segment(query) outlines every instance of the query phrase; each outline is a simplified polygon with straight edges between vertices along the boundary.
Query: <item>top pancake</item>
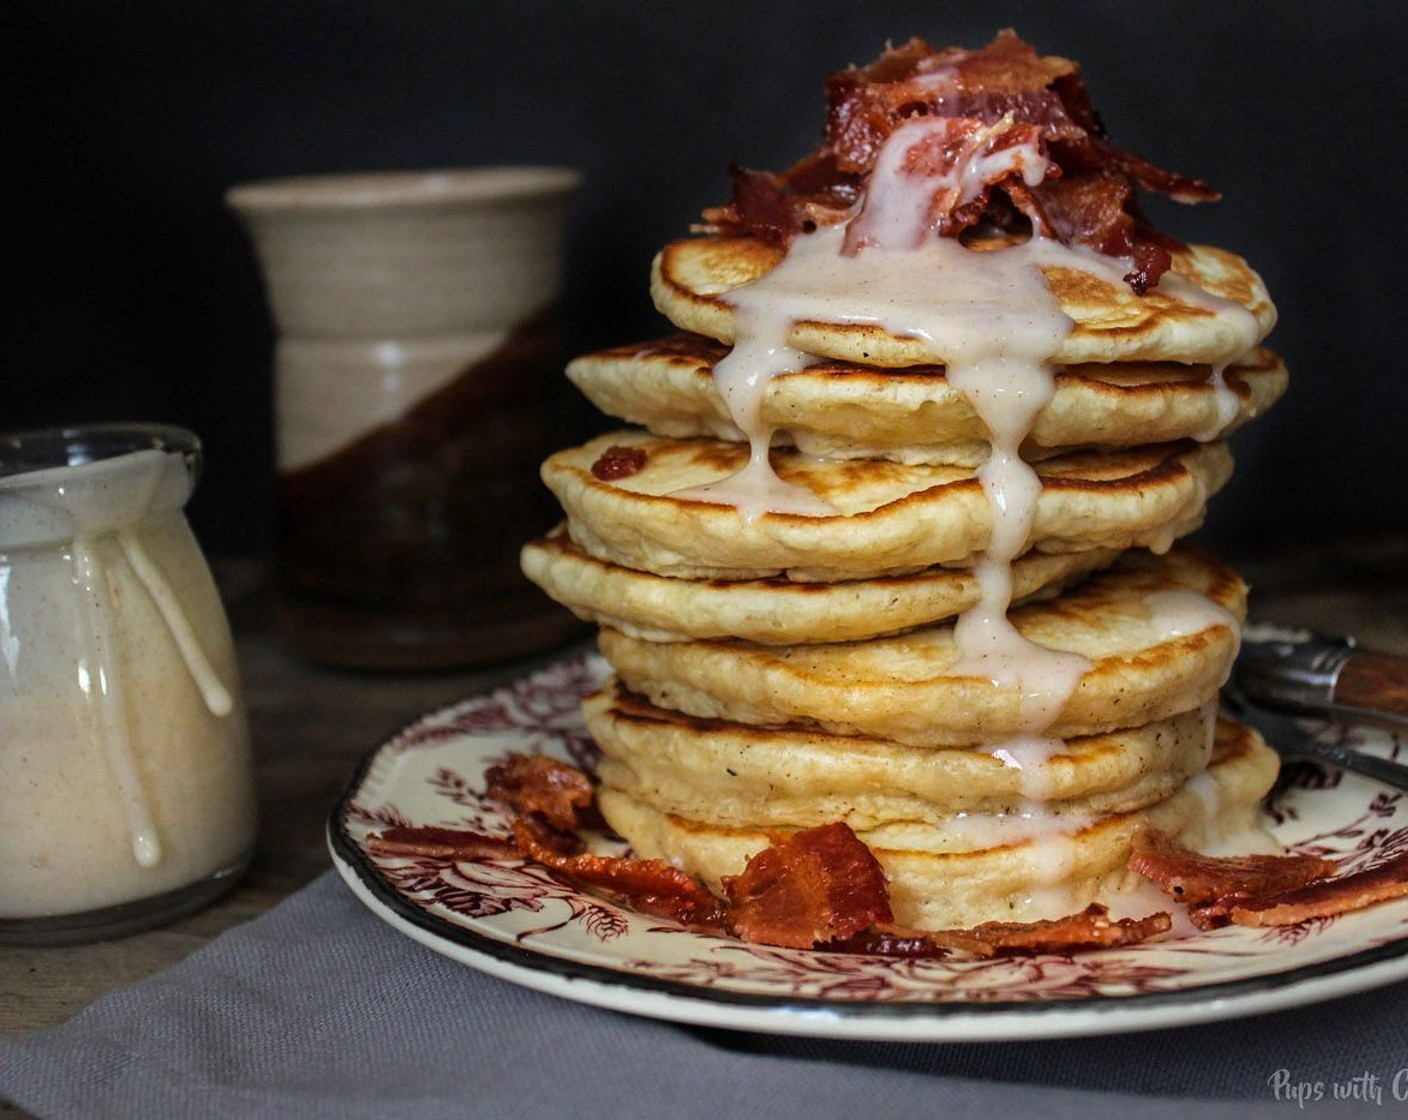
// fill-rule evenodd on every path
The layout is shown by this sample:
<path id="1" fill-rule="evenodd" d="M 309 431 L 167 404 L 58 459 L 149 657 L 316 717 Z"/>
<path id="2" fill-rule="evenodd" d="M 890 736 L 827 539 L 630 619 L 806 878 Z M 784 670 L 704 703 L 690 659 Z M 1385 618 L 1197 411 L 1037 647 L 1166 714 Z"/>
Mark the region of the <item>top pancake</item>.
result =
<path id="1" fill-rule="evenodd" d="M 972 466 L 986 458 L 989 433 L 968 398 L 949 385 L 943 367 L 933 365 L 891 370 L 829 360 L 770 379 L 759 404 L 762 423 L 779 431 L 775 442 L 794 444 L 808 454 L 845 458 L 872 457 L 901 462 Z M 1287 373 L 1278 356 L 1259 348 L 1226 370 L 1226 384 L 1236 396 L 1237 411 L 1224 416 L 1210 365 L 1167 362 L 1087 364 L 1057 368 L 1053 400 L 1038 414 L 1021 453 L 1030 461 L 1066 448 L 1135 446 L 1191 438 L 1220 438 L 1270 407 L 1286 389 Z M 567 365 L 567 375 L 598 409 L 666 437 L 742 439 L 716 386 L 712 369 L 729 351 L 722 343 L 698 335 L 682 334 L 583 355 Z"/>
<path id="2" fill-rule="evenodd" d="M 1042 269 L 1051 292 L 1075 326 L 1050 360 L 1059 365 L 1122 361 L 1219 362 L 1239 350 L 1237 326 L 1182 292 L 1180 284 L 1166 282 L 1141 298 L 1121 282 L 1072 268 L 1047 266 Z M 657 308 L 679 328 L 731 343 L 735 340 L 734 312 L 726 297 L 730 291 L 765 276 L 782 260 L 783 250 L 749 237 L 709 237 L 674 241 L 658 253 L 652 268 L 651 291 Z M 823 323 L 804 320 L 793 325 L 788 343 L 809 354 L 885 367 L 943 363 L 950 357 L 936 350 L 933 340 L 892 335 L 872 323 Z M 1273 328 L 1277 313 L 1259 276 L 1237 255 L 1210 246 L 1192 246 L 1175 252 L 1172 272 L 1214 296 L 1238 302 L 1254 315 L 1262 338 Z"/>

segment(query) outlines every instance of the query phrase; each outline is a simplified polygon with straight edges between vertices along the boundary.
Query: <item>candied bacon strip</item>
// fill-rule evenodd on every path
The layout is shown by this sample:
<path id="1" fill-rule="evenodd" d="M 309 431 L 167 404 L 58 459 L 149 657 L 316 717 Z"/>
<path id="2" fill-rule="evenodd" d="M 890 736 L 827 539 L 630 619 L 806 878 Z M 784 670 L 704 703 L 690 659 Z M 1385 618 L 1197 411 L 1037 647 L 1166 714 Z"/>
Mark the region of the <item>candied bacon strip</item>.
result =
<path id="1" fill-rule="evenodd" d="M 741 874 L 723 879 L 731 929 L 744 940 L 793 948 L 810 948 L 819 942 L 841 941 L 871 926 L 893 921 L 884 871 L 869 849 L 844 822 L 835 823 L 775 837 L 770 847 L 752 857 Z"/>
<path id="2" fill-rule="evenodd" d="M 1253 898 L 1299 887 L 1334 873 L 1335 863 L 1314 856 L 1254 855 L 1227 857 L 1205 856 L 1184 846 L 1167 834 L 1153 828 L 1143 828 L 1133 838 L 1129 868 L 1159 884 L 1167 895 L 1192 907 L 1201 907 L 1232 896 Z"/>
<path id="3" fill-rule="evenodd" d="M 802 222 L 798 214 L 784 196 L 776 178 L 765 172 L 755 171 L 733 164 L 729 169 L 735 205 L 755 235 L 770 244 L 785 245 L 801 230 Z"/>
<path id="4" fill-rule="evenodd" d="M 1029 923 L 990 922 L 975 927 L 968 933 L 989 943 L 998 953 L 1037 952 L 1065 952 L 1076 949 L 1120 947 L 1141 941 L 1171 928 L 1172 920 L 1169 914 L 1160 912 L 1141 918 L 1110 919 L 1106 906 L 1094 902 L 1083 911 L 1060 918 Z"/>
<path id="5" fill-rule="evenodd" d="M 975 202 L 936 197 L 933 227 L 941 236 L 954 236 L 978 222 L 1016 236 L 1028 230 L 1132 261 L 1125 281 L 1140 295 L 1157 285 L 1182 243 L 1154 230 L 1136 207 L 1135 186 L 1188 203 L 1215 201 L 1220 195 L 1201 180 L 1169 172 L 1111 142 L 1092 104 L 1077 64 L 1057 56 L 1043 56 L 1007 30 L 976 52 L 953 48 L 937 51 L 918 38 L 885 52 L 868 66 L 839 71 L 826 80 L 828 106 L 823 145 L 779 176 L 756 171 L 732 175 L 733 201 L 704 211 L 708 229 L 727 234 L 751 234 L 774 244 L 785 244 L 798 232 L 847 220 L 890 134 L 915 118 L 947 119 L 971 127 L 992 127 L 1007 118 L 1036 130 L 1042 155 L 1051 161 L 1047 179 L 1031 187 L 1015 176 L 989 185 Z"/>
<path id="6" fill-rule="evenodd" d="M 875 928 L 822 947 L 827 949 L 903 958 L 943 957 L 957 951 L 980 957 L 1043 953 L 1066 953 L 1088 949 L 1124 947 L 1170 930 L 1173 921 L 1168 913 L 1160 912 L 1141 918 L 1110 919 L 1107 907 L 1094 902 L 1083 911 L 1062 917 L 1025 923 L 991 921 L 966 930 L 933 931 Z"/>
<path id="7" fill-rule="evenodd" d="M 727 928 L 723 904 L 698 880 L 662 860 L 604 856 L 582 852 L 567 854 L 562 849 L 560 836 L 537 821 L 521 818 L 513 823 L 514 841 L 525 857 L 539 863 L 579 884 L 606 891 L 621 898 L 634 909 L 652 916 L 668 918 L 701 930 L 722 932 Z"/>
<path id="8" fill-rule="evenodd" d="M 579 769 L 546 756 L 513 754 L 502 763 L 486 770 L 486 796 L 507 806 L 519 815 L 537 814 L 557 830 L 567 831 L 581 823 L 581 815 L 592 808 L 594 795 L 591 779 Z"/>
<path id="9" fill-rule="evenodd" d="M 1303 886 L 1256 898 L 1239 900 L 1230 909 L 1230 920 L 1237 925 L 1257 927 L 1292 925 L 1302 921 L 1336 915 L 1408 894 L 1408 848 L 1380 864 L 1341 876 L 1316 880 Z"/>
<path id="10" fill-rule="evenodd" d="M 378 855 L 397 857 L 427 857 L 457 860 L 517 858 L 520 854 L 516 845 L 509 839 L 489 836 L 473 830 L 432 827 L 394 826 L 369 836 L 367 843 L 369 851 Z"/>

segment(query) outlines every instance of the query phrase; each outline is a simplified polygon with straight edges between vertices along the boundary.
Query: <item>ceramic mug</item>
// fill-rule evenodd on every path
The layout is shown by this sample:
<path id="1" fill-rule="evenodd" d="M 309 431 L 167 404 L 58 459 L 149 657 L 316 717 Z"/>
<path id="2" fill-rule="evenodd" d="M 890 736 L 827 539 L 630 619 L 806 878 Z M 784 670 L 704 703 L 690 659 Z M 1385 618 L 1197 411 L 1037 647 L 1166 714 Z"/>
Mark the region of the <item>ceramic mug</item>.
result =
<path id="1" fill-rule="evenodd" d="M 566 206 L 579 176 L 561 167 L 494 167 L 477 169 L 316 177 L 256 183 L 234 188 L 227 198 L 253 237 L 278 335 L 275 362 L 281 628 L 296 649 L 317 661 L 361 668 L 419 669 L 505 660 L 551 647 L 578 632 L 577 620 L 544 598 L 518 571 L 520 545 L 549 527 L 556 513 L 536 473 L 551 444 L 547 403 L 559 391 L 561 352 L 553 314 L 561 286 Z"/>

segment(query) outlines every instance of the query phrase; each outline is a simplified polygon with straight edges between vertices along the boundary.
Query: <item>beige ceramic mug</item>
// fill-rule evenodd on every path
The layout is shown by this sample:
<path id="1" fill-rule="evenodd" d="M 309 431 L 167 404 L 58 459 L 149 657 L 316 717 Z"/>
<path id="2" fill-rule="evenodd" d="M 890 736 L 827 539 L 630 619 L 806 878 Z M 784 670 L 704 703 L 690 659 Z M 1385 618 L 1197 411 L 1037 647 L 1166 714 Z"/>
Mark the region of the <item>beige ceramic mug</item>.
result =
<path id="1" fill-rule="evenodd" d="M 577 622 L 538 593 L 517 570 L 519 546 L 548 527 L 555 513 L 536 473 L 549 445 L 547 403 L 562 381 L 554 312 L 561 285 L 566 206 L 579 177 L 569 169 L 541 167 L 491 168 L 304 178 L 240 185 L 227 197 L 253 237 L 278 335 L 275 366 L 279 501 L 280 616 L 284 633 L 298 650 L 319 661 L 365 668 L 428 668 L 502 660 L 548 648 L 577 632 Z"/>

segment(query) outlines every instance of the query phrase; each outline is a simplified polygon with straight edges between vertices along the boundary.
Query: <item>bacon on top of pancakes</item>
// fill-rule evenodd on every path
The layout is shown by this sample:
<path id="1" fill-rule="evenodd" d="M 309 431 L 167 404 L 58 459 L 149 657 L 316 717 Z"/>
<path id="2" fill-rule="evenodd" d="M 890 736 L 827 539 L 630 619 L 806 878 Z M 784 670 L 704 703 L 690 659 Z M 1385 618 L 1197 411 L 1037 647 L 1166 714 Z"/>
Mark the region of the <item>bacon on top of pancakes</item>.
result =
<path id="1" fill-rule="evenodd" d="M 1157 285 L 1180 242 L 1153 229 L 1137 206 L 1136 186 L 1191 204 L 1221 197 L 1204 182 L 1165 171 L 1112 143 L 1090 101 L 1078 64 L 1059 56 L 1042 56 L 1009 29 L 981 50 L 935 49 L 919 38 L 888 50 L 866 67 L 841 70 L 827 78 L 828 111 L 823 145 L 781 174 L 731 167 L 732 202 L 705 211 L 706 231 L 755 237 L 783 246 L 800 233 L 848 220 L 864 202 L 866 184 L 885 141 L 899 128 L 919 119 L 946 120 L 944 128 L 926 130 L 923 140 L 907 153 L 900 172 L 938 179 L 981 156 L 1026 145 L 1040 152 L 1047 164 L 1038 182 L 1019 162 L 983 159 L 986 172 L 973 197 L 949 190 L 937 190 L 929 224 L 942 236 L 955 236 L 979 226 L 1014 236 L 1029 231 L 1131 262 L 1125 280 L 1138 295 Z M 848 253 L 865 247 L 848 238 Z"/>

